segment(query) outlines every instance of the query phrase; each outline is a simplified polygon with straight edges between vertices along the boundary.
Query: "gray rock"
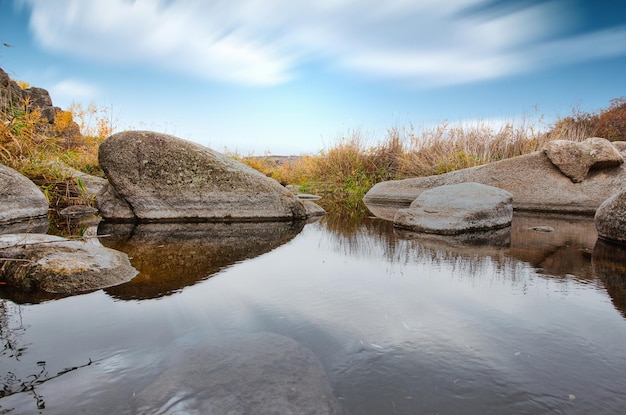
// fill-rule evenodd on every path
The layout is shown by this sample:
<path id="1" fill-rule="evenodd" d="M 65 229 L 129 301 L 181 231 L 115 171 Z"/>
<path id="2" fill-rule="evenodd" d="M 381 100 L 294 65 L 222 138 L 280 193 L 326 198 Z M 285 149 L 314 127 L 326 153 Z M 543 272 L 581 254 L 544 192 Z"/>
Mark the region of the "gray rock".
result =
<path id="1" fill-rule="evenodd" d="M 8 234 L 0 236 L 0 257 L 2 257 L 0 271 L 0 280 L 11 286 L 27 291 L 41 291 L 49 293 L 72 294 L 108 287 L 128 281 L 138 273 L 131 265 L 126 254 L 106 248 L 93 240 L 89 243 L 77 240 L 70 240 L 56 236 L 39 234 Z"/>
<path id="2" fill-rule="evenodd" d="M 66 218 L 74 218 L 89 217 L 97 214 L 98 213 L 97 209 L 89 206 L 83 205 L 72 205 L 66 207 L 59 211 L 59 216 Z"/>
<path id="3" fill-rule="evenodd" d="M 626 141 L 615 141 L 611 144 L 623 155 L 621 156 L 626 157 Z"/>
<path id="4" fill-rule="evenodd" d="M 47 233 L 50 225 L 47 216 L 45 217 L 40 217 L 26 221 L 15 222 L 7 224 L 0 224 L 0 234 L 27 233 Z"/>
<path id="5" fill-rule="evenodd" d="M 596 212 L 595 217 L 596 228 L 598 232 L 598 236 L 602 239 L 614 242 L 626 244 L 626 186 L 621 191 L 608 198 L 605 202 L 603 202 Z"/>
<path id="6" fill-rule="evenodd" d="M 169 361 L 165 363 L 166 370 L 149 386 L 137 394 L 137 413 L 176 414 L 180 413 L 201 414 L 328 415 L 344 413 L 332 392 L 323 367 L 313 352 L 288 337 L 270 333 L 228 333 L 217 333 L 201 346 L 176 348 Z"/>
<path id="7" fill-rule="evenodd" d="M 15 81 L 11 80 L 9 76 L 5 71 L 0 68 L 0 110 L 5 110 L 12 106 L 22 105 L 25 94 L 24 92 Z"/>
<path id="8" fill-rule="evenodd" d="M 140 221 L 205 221 L 226 220 L 231 221 L 303 219 L 307 215 L 304 207 L 297 197 L 274 180 L 243 164 L 210 149 L 172 136 L 146 131 L 130 131 L 112 135 L 102 144 L 99 151 L 99 161 L 111 185 L 97 196 L 96 201 L 103 218 L 113 220 L 127 220 L 130 212 Z M 110 201 L 111 197 L 121 199 L 117 205 L 128 206 L 120 210 Z"/>
<path id="9" fill-rule="evenodd" d="M 412 203 L 409 208 L 398 210 L 394 218 L 394 225 L 401 228 L 427 233 L 450 235 L 468 232 L 504 228 L 511 224 L 513 210 L 512 195 L 507 191 L 478 183 L 463 183 L 459 184 L 442 186 L 423 191 Z"/>
<path id="10" fill-rule="evenodd" d="M 23 107 L 25 102 L 29 104 L 27 110 L 30 111 L 36 109 L 40 110 L 42 117 L 46 119 L 50 124 L 54 123 L 57 109 L 53 105 L 52 100 L 48 91 L 42 88 L 32 87 L 22 90 L 20 86 L 13 80 L 11 80 L 8 74 L 0 68 L 0 110 L 8 109 L 12 107 Z"/>
<path id="11" fill-rule="evenodd" d="M 468 182 L 476 182 L 506 190 L 513 195 L 513 209 L 525 211 L 588 214 L 592 215 L 604 200 L 621 189 L 626 180 L 626 169 L 624 164 L 608 169 L 590 171 L 586 179 L 581 183 L 574 183 L 551 163 L 542 150 L 530 154 L 467 169 L 463 169 L 440 175 L 377 183 L 365 196 L 364 201 L 372 213 L 387 220 L 392 220 L 396 209 L 409 206 L 411 202 L 417 198 L 422 191 L 438 186 Z"/>
<path id="12" fill-rule="evenodd" d="M 0 224 L 8 224 L 16 222 L 25 221 L 46 216 L 48 211 L 48 202 L 45 196 L 36 185 L 27 178 L 16 171 L 1 164 L 0 165 Z"/>
<path id="13" fill-rule="evenodd" d="M 303 203 L 307 213 L 307 216 L 310 217 L 325 216 L 326 212 L 323 208 L 314 202 L 310 200 L 304 200 Z"/>
<path id="14" fill-rule="evenodd" d="M 582 182 L 586 177 L 590 169 L 599 169 L 615 167 L 623 163 L 624 159 L 616 147 L 613 146 L 608 140 L 596 137 L 591 137 L 582 142 L 574 142 L 566 140 L 557 140 L 549 142 L 544 150 L 550 161 L 575 183 Z"/>

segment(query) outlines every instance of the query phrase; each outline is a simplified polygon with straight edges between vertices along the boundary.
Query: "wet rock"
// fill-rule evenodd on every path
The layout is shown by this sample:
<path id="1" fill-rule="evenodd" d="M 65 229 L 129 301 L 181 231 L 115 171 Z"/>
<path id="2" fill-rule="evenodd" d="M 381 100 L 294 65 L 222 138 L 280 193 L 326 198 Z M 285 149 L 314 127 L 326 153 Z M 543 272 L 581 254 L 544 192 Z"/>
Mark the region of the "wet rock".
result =
<path id="1" fill-rule="evenodd" d="M 113 286 L 129 280 L 138 273 L 131 265 L 126 254 L 106 248 L 95 241 L 89 243 L 77 240 L 70 240 L 56 236 L 39 234 L 9 234 L 0 236 L 0 264 L 0 281 L 25 291 L 41 291 L 49 293 L 72 294 Z"/>
<path id="2" fill-rule="evenodd" d="M 172 136 L 146 131 L 130 131 L 112 135 L 100 146 L 99 161 L 111 185 L 96 198 L 101 215 L 108 220 L 127 220 L 131 212 L 134 218 L 140 221 L 213 221 L 218 220 L 237 221 L 305 219 L 306 213 L 305 208 L 296 196 L 278 183 L 255 170 L 208 148 Z M 118 207 L 109 199 L 119 198 Z"/>
<path id="3" fill-rule="evenodd" d="M 82 205 L 74 205 L 64 208 L 58 212 L 60 216 L 66 218 L 72 218 L 89 217 L 97 214 L 98 210 L 90 206 Z"/>
<path id="4" fill-rule="evenodd" d="M 47 217 L 37 217 L 39 218 L 30 219 L 26 221 L 15 222 L 7 224 L 0 224 L 0 234 L 27 233 L 42 233 L 44 234 L 48 232 L 49 226 L 50 224 Z"/>
<path id="5" fill-rule="evenodd" d="M 599 170 L 591 170 L 584 181 L 580 183 L 574 183 L 551 163 L 543 151 L 539 151 L 530 154 L 471 168 L 459 170 L 440 175 L 377 183 L 366 195 L 364 201 L 372 213 L 387 220 L 393 220 L 392 212 L 396 209 L 406 207 L 425 190 L 438 186 L 468 182 L 476 182 L 506 190 L 513 195 L 513 209 L 525 211 L 587 214 L 592 215 L 604 200 L 621 189 L 626 180 L 626 168 L 623 163 L 616 167 Z"/>
<path id="6" fill-rule="evenodd" d="M 504 190 L 478 183 L 461 183 L 461 184 L 441 186 L 424 191 L 412 202 L 409 208 L 400 210 L 395 214 L 394 221 L 395 226 L 420 232 L 451 235 L 468 232 L 502 228 L 510 225 L 513 212 L 512 195 Z"/>
<path id="7" fill-rule="evenodd" d="M 180 347 L 176 349 L 162 374 L 148 387 L 136 394 L 138 413 L 167 413 L 220 414 L 331 415 L 344 413 L 332 392 L 323 367 L 315 354 L 294 340 L 284 336 L 271 333 L 228 333 L 217 333 L 200 347 Z"/>
<path id="8" fill-rule="evenodd" d="M 48 210 L 48 202 L 46 198 L 36 185 L 27 178 L 16 171 L 0 164 L 0 224 L 8 224 L 22 221 L 28 221 L 35 218 L 46 217 Z"/>
<path id="9" fill-rule="evenodd" d="M 306 210 L 307 216 L 310 217 L 325 216 L 326 212 L 323 208 L 314 202 L 310 200 L 305 200 L 304 199 L 303 204 Z"/>
<path id="10" fill-rule="evenodd" d="M 624 159 L 618 150 L 612 143 L 605 139 L 596 137 L 591 137 L 582 142 L 574 142 L 567 140 L 557 140 L 549 142 L 544 150 L 547 156 L 553 164 L 559 168 L 561 172 L 571 179 L 575 183 L 580 183 L 585 179 L 590 169 L 601 169 L 615 167 L 623 163 Z"/>
<path id="11" fill-rule="evenodd" d="M 609 198 L 597 209 L 595 216 L 595 222 L 599 237 L 605 240 L 619 243 L 626 244 L 626 186 L 622 190 Z"/>

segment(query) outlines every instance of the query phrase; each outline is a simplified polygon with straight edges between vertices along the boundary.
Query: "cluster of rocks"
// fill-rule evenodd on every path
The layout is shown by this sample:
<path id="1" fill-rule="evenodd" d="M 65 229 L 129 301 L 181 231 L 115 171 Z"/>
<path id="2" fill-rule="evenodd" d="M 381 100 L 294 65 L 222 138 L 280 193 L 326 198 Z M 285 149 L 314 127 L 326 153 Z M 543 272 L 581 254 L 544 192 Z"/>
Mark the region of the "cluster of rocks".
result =
<path id="1" fill-rule="evenodd" d="M 68 173 L 80 178 L 88 192 L 94 195 L 101 218 L 108 222 L 144 223 L 225 222 L 296 222 L 324 213 L 320 207 L 310 200 L 301 201 L 298 196 L 275 181 L 233 159 L 202 146 L 167 135 L 144 131 L 118 133 L 108 138 L 100 147 L 99 160 L 109 180 L 96 178 L 68 169 Z M 38 187 L 28 179 L 10 168 L 0 165 L 0 233 L 12 232 L 0 238 L 0 255 L 4 264 L 0 273 L 0 280 L 15 288 L 67 295 L 117 285 L 129 280 L 137 274 L 125 254 L 101 245 L 97 238 L 73 240 L 44 235 L 31 235 L 23 232 L 47 232 L 47 226 L 35 228 L 33 224 L 43 219 L 47 225 L 48 201 Z M 66 216 L 78 215 L 86 209 L 67 209 Z"/>
<path id="2" fill-rule="evenodd" d="M 57 112 L 62 110 L 54 106 L 50 94 L 46 89 L 35 87 L 23 89 L 13 80 L 9 76 L 1 67 L 0 69 L 0 110 L 7 110 L 13 107 L 24 107 L 24 103 L 28 103 L 28 109 L 39 109 L 43 117 L 47 119 L 48 123 L 52 124 L 55 120 Z"/>
<path id="3" fill-rule="evenodd" d="M 623 161 L 626 151 L 626 142 L 610 142 L 606 139 L 594 137 L 581 142 L 558 140 L 550 142 L 544 150 L 506 160 L 435 176 L 383 182 L 376 185 L 365 195 L 364 201 L 373 214 L 387 220 L 392 220 L 397 227 L 426 233 L 453 234 L 507 227 L 511 222 L 513 209 L 521 211 L 595 215 L 599 238 L 615 242 L 626 243 L 626 168 Z"/>

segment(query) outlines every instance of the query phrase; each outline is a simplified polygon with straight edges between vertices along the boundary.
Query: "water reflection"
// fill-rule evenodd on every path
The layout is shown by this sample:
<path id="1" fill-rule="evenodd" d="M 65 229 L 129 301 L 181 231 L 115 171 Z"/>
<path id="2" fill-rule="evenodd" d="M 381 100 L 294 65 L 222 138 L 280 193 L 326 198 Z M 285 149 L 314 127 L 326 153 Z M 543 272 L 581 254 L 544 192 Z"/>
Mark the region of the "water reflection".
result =
<path id="1" fill-rule="evenodd" d="M 328 243 L 333 244 L 336 250 L 345 254 L 367 258 L 381 254 L 390 263 L 421 263 L 438 266 L 451 264 L 465 279 L 483 274 L 485 269 L 495 266 L 505 274 L 508 281 L 515 283 L 518 273 L 528 273 L 521 264 L 527 264 L 533 267 L 539 276 L 564 281 L 572 279 L 597 284 L 602 288 L 606 288 L 616 307 L 626 316 L 626 247 L 615 245 L 598 240 L 593 217 L 577 215 L 559 215 L 515 211 L 511 227 L 494 231 L 456 236 L 444 236 L 427 234 L 394 228 L 393 222 L 374 217 L 357 217 L 346 227 L 341 222 L 347 218 L 325 217 L 321 222 L 328 232 Z M 387 207 L 385 211 L 387 217 L 393 217 L 393 208 Z"/>
<path id="2" fill-rule="evenodd" d="M 110 235 L 101 239 L 102 245 L 127 253 L 133 266 L 139 271 L 139 275 L 127 283 L 106 289 L 107 293 L 119 299 L 143 299 L 161 297 L 180 290 L 212 275 L 227 266 L 243 260 L 255 257 L 270 251 L 294 238 L 303 229 L 305 222 L 292 222 L 222 223 L 182 223 L 160 224 L 115 224 L 101 223 L 98 229 L 99 235 Z"/>
<path id="3" fill-rule="evenodd" d="M 612 244 L 598 239 L 593 251 L 592 262 L 593 275 L 600 279 L 610 296 L 613 304 L 621 313 L 626 318 L 626 247 Z"/>

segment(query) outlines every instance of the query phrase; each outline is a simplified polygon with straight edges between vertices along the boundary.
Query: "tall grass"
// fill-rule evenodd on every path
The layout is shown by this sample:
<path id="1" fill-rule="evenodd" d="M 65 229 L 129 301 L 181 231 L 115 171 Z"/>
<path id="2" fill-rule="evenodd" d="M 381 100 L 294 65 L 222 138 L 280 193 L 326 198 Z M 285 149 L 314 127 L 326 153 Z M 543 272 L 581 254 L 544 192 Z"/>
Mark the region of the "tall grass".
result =
<path id="1" fill-rule="evenodd" d="M 42 115 L 39 109 L 33 106 L 27 98 L 0 111 L 0 162 L 20 172 L 28 177 L 45 181 L 64 180 L 68 175 L 67 166 L 95 175 L 103 175 L 97 160 L 97 152 L 100 144 L 114 129 L 107 119 L 100 115 L 97 109 L 90 107 L 85 111 L 79 104 L 75 104 L 67 110 L 57 112 L 54 123 L 50 124 Z M 90 129 L 85 119 L 94 115 L 97 129 Z"/>
<path id="2" fill-rule="evenodd" d="M 596 130 L 581 122 L 583 117 L 560 120 L 550 128 L 543 127 L 541 118 L 534 123 L 526 120 L 496 124 L 488 122 L 460 123 L 456 124 L 442 123 L 433 127 L 419 129 L 413 126 L 389 128 L 381 138 L 366 137 L 361 130 L 354 130 L 338 138 L 335 144 L 316 155 L 294 158 L 279 165 L 272 163 L 268 157 L 243 157 L 242 161 L 280 182 L 299 185 L 302 190 L 328 196 L 323 199 L 324 207 L 334 210 L 336 206 L 359 212 L 366 211 L 361 201 L 366 192 L 375 184 L 382 181 L 440 174 L 463 168 L 472 167 L 530 153 L 542 149 L 549 141 L 559 139 L 581 141 L 593 135 Z"/>

